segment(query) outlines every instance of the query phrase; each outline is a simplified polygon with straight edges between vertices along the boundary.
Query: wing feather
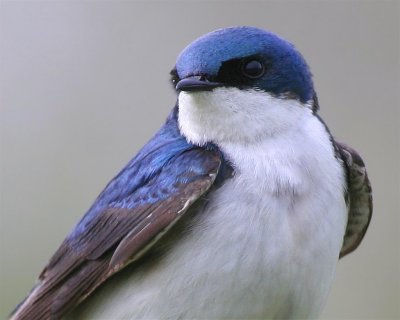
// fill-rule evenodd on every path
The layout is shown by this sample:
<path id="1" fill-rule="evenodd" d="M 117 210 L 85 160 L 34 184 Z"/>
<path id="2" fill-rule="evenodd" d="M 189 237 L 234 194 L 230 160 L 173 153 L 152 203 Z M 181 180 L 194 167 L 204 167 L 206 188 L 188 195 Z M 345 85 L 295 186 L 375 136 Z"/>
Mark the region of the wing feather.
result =
<path id="1" fill-rule="evenodd" d="M 20 320 L 59 319 L 93 292 L 97 287 L 111 276 L 139 257 L 143 252 L 151 247 L 187 210 L 192 204 L 209 190 L 217 176 L 222 160 L 219 150 L 202 148 L 189 144 L 179 133 L 176 123 L 176 109 L 164 126 L 158 133 L 126 167 L 111 181 L 86 214 L 60 246 L 40 275 L 38 283 L 28 296 L 14 311 L 11 319 Z"/>
<path id="2" fill-rule="evenodd" d="M 348 220 L 342 248 L 340 254 L 340 258 L 348 254 L 356 249 L 361 242 L 368 228 L 372 215 L 373 206 L 372 199 L 372 192 L 365 165 L 361 157 L 354 149 L 343 143 L 336 142 L 336 146 L 345 166 L 347 177 L 347 195 L 346 195 L 348 210 Z"/>

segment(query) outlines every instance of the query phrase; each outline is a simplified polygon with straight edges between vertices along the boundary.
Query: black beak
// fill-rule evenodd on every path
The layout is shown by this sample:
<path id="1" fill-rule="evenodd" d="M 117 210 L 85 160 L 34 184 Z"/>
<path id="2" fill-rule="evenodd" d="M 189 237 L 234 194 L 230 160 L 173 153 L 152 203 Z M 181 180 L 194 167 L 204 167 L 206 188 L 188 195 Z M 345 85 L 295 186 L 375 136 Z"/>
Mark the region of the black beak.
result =
<path id="1" fill-rule="evenodd" d="M 176 90 L 181 91 L 210 91 L 217 87 L 220 87 L 224 85 L 221 83 L 208 81 L 205 76 L 191 76 L 193 77 L 188 77 L 183 79 L 178 82 L 176 86 Z"/>

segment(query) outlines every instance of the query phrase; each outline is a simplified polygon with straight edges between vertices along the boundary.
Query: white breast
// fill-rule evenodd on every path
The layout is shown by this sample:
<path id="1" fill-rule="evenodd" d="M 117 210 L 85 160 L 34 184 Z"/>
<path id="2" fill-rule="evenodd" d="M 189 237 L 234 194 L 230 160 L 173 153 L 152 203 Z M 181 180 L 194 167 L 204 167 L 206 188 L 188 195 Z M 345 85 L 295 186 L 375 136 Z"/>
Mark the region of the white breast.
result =
<path id="1" fill-rule="evenodd" d="M 223 104 L 226 98 L 220 97 L 218 107 L 228 107 L 220 128 L 214 128 L 213 112 L 223 112 L 207 109 L 218 101 L 218 90 L 217 95 L 197 98 L 202 102 L 199 106 L 189 96 L 180 100 L 180 123 L 182 132 L 197 144 L 212 140 L 217 143 L 234 167 L 236 174 L 219 189 L 210 195 L 209 203 L 194 225 L 193 230 L 176 245 L 161 264 L 150 270 L 140 270 L 124 277 L 117 277 L 101 288 L 95 299 L 74 315 L 74 319 L 131 319 L 293 318 L 310 318 L 318 315 L 328 294 L 333 278 L 344 234 L 346 221 L 346 209 L 343 197 L 344 178 L 340 164 L 336 161 L 329 137 L 323 126 L 307 107 L 288 103 L 282 107 L 280 116 L 273 117 L 279 107 L 274 98 L 268 97 L 272 112 L 260 116 L 264 122 L 264 129 L 257 123 L 247 129 L 247 120 L 256 115 L 249 115 L 240 122 L 236 117 L 240 118 L 241 111 L 236 110 L 240 101 L 238 97 L 231 107 Z M 205 109 L 192 111 L 200 106 Z M 224 121 L 230 125 L 224 129 Z M 236 128 L 229 127 L 233 122 Z"/>

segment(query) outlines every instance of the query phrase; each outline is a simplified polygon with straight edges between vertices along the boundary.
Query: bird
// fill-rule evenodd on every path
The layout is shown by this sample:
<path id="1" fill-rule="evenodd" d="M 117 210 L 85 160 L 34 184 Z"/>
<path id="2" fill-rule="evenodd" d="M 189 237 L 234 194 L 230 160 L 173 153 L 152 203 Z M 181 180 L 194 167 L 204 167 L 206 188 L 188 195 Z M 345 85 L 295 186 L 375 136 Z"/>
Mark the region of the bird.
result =
<path id="1" fill-rule="evenodd" d="M 35 286 L 9 317 L 14 320 L 71 319 L 292 319 L 319 317 L 332 285 L 339 259 L 357 248 L 364 237 L 372 216 L 372 191 L 363 160 L 355 149 L 335 139 L 318 113 L 319 105 L 310 69 L 304 58 L 294 45 L 270 31 L 250 26 L 237 26 L 214 30 L 200 37 L 184 48 L 171 72 L 171 82 L 177 96 L 176 102 L 162 127 L 109 183 L 62 243 L 41 273 Z"/>

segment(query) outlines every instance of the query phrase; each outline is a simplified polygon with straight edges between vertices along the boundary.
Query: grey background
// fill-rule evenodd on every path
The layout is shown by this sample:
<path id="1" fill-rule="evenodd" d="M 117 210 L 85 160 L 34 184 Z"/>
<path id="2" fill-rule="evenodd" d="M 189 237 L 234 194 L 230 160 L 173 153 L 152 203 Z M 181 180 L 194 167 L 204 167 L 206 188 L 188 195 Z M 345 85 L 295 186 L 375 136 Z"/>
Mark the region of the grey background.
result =
<path id="1" fill-rule="evenodd" d="M 230 1 L 95 2 L 22 2 L 2 1 L 0 13 L 1 139 L 1 231 L 0 318 L 4 318 L 32 286 L 37 275 L 65 236 L 109 180 L 126 163 L 160 126 L 175 102 L 174 94 L 168 82 L 168 73 L 181 49 L 197 37 L 216 28 L 235 25 L 253 25 L 274 31 L 296 44 L 311 66 L 321 106 L 321 113 L 335 136 L 355 147 L 366 161 L 373 186 L 375 210 L 372 223 L 364 241 L 357 251 L 339 262 L 337 277 L 322 318 L 348 319 L 352 318 L 367 319 L 400 318 L 399 163 L 399 5 L 396 1 Z"/>

